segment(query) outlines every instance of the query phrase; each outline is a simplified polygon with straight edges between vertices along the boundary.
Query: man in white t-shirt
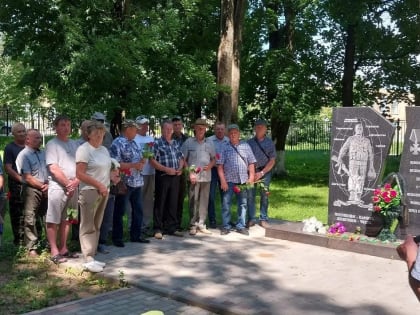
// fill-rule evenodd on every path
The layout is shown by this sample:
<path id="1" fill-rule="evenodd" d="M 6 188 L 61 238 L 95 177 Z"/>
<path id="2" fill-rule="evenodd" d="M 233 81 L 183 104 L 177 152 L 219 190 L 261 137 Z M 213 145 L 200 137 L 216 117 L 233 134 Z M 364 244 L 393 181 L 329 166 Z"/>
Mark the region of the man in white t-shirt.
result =
<path id="1" fill-rule="evenodd" d="M 147 237 L 153 235 L 151 224 L 153 221 L 154 193 L 155 181 L 155 170 L 150 163 L 149 158 L 147 158 L 146 163 L 143 168 L 142 173 L 144 181 L 144 185 L 142 189 L 143 209 L 143 216 L 142 233 L 143 237 Z M 154 138 L 148 135 L 149 127 L 149 121 L 146 117 L 142 116 L 138 116 L 136 119 L 136 123 L 138 124 L 138 129 L 137 134 L 134 140 L 142 151 L 145 158 L 145 152 L 153 152 Z"/>

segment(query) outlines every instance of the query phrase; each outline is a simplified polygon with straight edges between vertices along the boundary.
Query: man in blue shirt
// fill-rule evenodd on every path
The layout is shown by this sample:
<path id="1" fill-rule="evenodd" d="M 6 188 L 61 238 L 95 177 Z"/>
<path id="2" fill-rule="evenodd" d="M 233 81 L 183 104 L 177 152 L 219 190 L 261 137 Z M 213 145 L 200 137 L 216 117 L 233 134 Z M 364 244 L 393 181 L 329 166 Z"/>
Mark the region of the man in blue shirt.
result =
<path id="1" fill-rule="evenodd" d="M 238 189 L 238 186 L 248 185 L 254 182 L 255 169 L 254 165 L 256 160 L 250 146 L 245 142 L 240 141 L 240 131 L 238 125 L 232 124 L 228 126 L 228 135 L 230 142 L 224 145 L 220 154 L 216 162 L 218 169 L 218 173 L 220 180 L 223 193 L 222 211 L 223 227 L 220 234 L 225 235 L 229 233 L 232 227 L 230 223 L 231 215 L 230 211 L 231 201 L 234 192 L 237 192 L 238 214 L 238 221 L 236 225 L 237 232 L 245 235 L 249 235 L 245 222 L 247 210 L 247 189 L 243 187 L 243 189 Z"/>
<path id="2" fill-rule="evenodd" d="M 269 226 L 268 221 L 268 203 L 269 205 L 268 197 L 269 193 L 268 190 L 272 175 L 272 169 L 275 165 L 276 153 L 275 146 L 272 140 L 266 137 L 267 128 L 267 124 L 265 120 L 259 119 L 255 122 L 255 137 L 251 138 L 248 142 L 252 150 L 257 161 L 255 165 L 255 182 L 260 181 L 264 184 L 264 189 L 260 189 L 260 211 L 259 224 L 266 229 Z M 254 186 L 249 190 L 248 197 L 248 213 L 249 219 L 248 226 L 250 227 L 255 224 L 256 206 L 255 207 L 256 185 L 255 183 Z"/>

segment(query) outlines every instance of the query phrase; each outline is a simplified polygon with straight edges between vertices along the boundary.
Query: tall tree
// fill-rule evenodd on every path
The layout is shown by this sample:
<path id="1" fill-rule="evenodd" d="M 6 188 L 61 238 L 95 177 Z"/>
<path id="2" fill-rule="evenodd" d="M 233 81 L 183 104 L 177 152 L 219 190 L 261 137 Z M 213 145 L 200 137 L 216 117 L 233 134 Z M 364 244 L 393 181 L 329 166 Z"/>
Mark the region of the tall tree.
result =
<path id="1" fill-rule="evenodd" d="M 239 85 L 240 86 L 240 56 L 242 41 L 242 31 L 246 4 L 246 0 L 221 0 L 221 29 L 220 42 L 218 50 L 218 67 L 217 82 L 219 86 L 218 105 L 218 119 L 226 124 L 238 121 Z"/>

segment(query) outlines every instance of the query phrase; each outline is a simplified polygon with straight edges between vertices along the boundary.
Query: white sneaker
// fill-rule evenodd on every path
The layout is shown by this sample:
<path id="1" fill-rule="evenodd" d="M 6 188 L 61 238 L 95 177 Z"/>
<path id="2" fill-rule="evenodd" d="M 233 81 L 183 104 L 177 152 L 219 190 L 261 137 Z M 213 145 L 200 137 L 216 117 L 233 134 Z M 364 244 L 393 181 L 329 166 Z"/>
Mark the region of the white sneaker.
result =
<path id="1" fill-rule="evenodd" d="M 106 263 L 104 262 L 99 261 L 95 260 L 93 262 L 97 265 L 102 267 L 103 269 L 106 265 Z"/>
<path id="2" fill-rule="evenodd" d="M 95 263 L 95 261 L 90 261 L 90 262 L 83 264 L 83 269 L 91 272 L 94 273 L 102 272 L 104 268 Z"/>
<path id="3" fill-rule="evenodd" d="M 205 225 L 203 225 L 198 227 L 198 231 L 204 234 L 208 234 L 209 235 L 213 233 L 207 229 Z"/>

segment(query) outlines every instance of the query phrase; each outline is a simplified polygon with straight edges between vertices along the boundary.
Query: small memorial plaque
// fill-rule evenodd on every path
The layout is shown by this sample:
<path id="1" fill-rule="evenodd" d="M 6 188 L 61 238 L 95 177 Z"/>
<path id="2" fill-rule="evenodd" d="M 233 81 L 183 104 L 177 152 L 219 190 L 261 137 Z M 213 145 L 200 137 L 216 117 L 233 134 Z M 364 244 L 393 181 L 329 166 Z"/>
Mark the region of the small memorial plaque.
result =
<path id="1" fill-rule="evenodd" d="M 372 198 L 374 189 L 379 185 L 384 167 L 385 160 L 388 154 L 395 127 L 382 116 L 370 107 L 352 107 L 350 108 L 334 108 L 333 113 L 330 171 L 329 178 L 329 224 L 342 221 L 349 232 L 354 231 L 357 226 L 361 228 L 362 233 L 366 233 L 367 229 L 380 229 L 380 222 L 377 222 L 377 216 L 373 216 L 373 209 Z"/>

